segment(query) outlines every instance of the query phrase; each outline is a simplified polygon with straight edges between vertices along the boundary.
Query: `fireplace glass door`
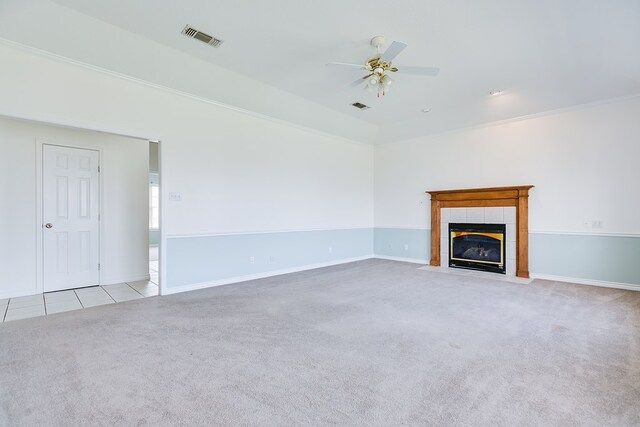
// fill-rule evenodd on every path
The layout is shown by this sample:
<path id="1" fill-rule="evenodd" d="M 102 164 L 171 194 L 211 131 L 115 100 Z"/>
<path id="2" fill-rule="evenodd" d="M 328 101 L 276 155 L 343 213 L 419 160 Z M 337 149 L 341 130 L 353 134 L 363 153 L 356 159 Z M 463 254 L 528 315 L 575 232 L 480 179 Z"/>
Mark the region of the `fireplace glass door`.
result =
<path id="1" fill-rule="evenodd" d="M 485 271 L 506 274 L 506 251 L 505 240 L 506 226 L 502 224 L 483 224 L 449 223 L 449 266 L 453 267 Z"/>

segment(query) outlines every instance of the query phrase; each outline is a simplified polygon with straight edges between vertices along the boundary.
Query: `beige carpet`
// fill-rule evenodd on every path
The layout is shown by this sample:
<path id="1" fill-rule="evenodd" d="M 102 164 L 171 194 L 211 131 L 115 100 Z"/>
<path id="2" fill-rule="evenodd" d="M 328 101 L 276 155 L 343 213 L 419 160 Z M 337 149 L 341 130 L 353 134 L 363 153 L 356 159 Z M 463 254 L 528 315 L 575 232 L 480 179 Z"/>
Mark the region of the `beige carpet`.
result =
<path id="1" fill-rule="evenodd" d="M 418 270 L 415 265 L 383 260 L 372 260 L 170 296 L 148 299 L 0 324 L 0 426 L 72 425 L 324 425 L 375 426 L 408 425 L 465 426 L 640 425 L 640 293 L 535 280 L 527 285 Z"/>

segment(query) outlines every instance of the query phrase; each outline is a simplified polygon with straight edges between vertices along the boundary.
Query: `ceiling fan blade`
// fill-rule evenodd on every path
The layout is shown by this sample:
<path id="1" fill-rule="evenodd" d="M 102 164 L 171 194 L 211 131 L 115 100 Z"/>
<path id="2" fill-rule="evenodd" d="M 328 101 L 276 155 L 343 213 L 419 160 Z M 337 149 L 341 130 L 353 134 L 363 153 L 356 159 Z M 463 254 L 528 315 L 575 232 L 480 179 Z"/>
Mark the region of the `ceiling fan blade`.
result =
<path id="1" fill-rule="evenodd" d="M 400 53 L 407 47 L 407 44 L 397 41 L 393 41 L 392 43 L 382 55 L 380 58 L 380 61 L 389 63 Z"/>
<path id="2" fill-rule="evenodd" d="M 435 76 L 439 74 L 440 70 L 439 68 L 435 67 L 410 66 L 409 66 L 399 66 L 397 73 L 409 74 L 429 76 Z"/>
<path id="3" fill-rule="evenodd" d="M 347 63 L 335 62 L 330 62 L 325 65 L 328 66 L 339 67 L 343 68 L 362 69 L 366 69 L 363 65 Z"/>
<path id="4" fill-rule="evenodd" d="M 374 74 L 370 74 L 370 75 L 365 76 L 356 80 L 349 85 L 349 87 L 356 87 L 360 85 L 366 81 L 366 79 L 372 75 Z"/>

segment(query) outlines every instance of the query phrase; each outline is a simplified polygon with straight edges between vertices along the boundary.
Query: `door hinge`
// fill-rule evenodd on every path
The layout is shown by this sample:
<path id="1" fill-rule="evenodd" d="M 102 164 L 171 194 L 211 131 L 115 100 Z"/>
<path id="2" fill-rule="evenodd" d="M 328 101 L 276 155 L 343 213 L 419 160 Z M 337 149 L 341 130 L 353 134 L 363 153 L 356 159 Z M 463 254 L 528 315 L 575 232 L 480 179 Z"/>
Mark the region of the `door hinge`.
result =
<path id="1" fill-rule="evenodd" d="M 100 263 L 98 263 L 98 269 L 100 272 L 101 267 Z"/>
<path id="2" fill-rule="evenodd" d="M 99 174 L 101 170 L 99 165 L 97 169 L 97 170 Z"/>

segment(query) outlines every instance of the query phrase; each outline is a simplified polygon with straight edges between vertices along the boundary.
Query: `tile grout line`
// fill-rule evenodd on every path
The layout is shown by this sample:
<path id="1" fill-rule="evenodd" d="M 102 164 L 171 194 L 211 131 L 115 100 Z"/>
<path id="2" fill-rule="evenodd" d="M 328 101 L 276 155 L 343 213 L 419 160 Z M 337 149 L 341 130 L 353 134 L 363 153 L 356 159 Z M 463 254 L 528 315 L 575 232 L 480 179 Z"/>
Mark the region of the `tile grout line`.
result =
<path id="1" fill-rule="evenodd" d="M 76 298 L 80 304 L 83 309 L 85 308 L 84 305 L 80 299 L 76 291 L 76 289 L 73 289 L 74 294 L 76 297 Z"/>
<path id="2" fill-rule="evenodd" d="M 9 307 L 11 303 L 14 298 L 9 298 L 6 305 L 4 310 L 0 319 L 0 323 L 5 323 L 8 312 Z M 44 292 L 41 295 L 44 311 L 44 316 L 49 315 L 48 311 L 47 300 Z M 124 282 L 128 288 L 132 289 L 135 293 L 139 295 L 143 298 L 147 298 L 147 297 L 127 282 Z M 76 299 L 80 304 L 82 309 L 86 308 L 82 302 L 77 292 L 77 289 L 69 289 L 73 292 Z M 115 303 L 119 303 L 114 298 L 108 291 L 107 289 L 102 286 L 99 286 L 110 299 Z M 159 286 L 150 280 L 148 281 L 155 284 L 155 286 Z M 31 308 L 29 307 L 23 307 L 26 308 Z"/>
<path id="3" fill-rule="evenodd" d="M 127 282 L 125 282 L 129 288 L 133 289 L 133 290 L 144 298 L 146 298 L 145 295 L 144 295 L 138 291 L 138 290 L 133 287 Z"/>
<path id="4" fill-rule="evenodd" d="M 117 302 L 111 295 L 107 290 L 107 289 L 102 286 L 100 286 L 103 290 L 109 297 L 110 298 L 111 298 L 114 303 L 118 303 Z"/>

